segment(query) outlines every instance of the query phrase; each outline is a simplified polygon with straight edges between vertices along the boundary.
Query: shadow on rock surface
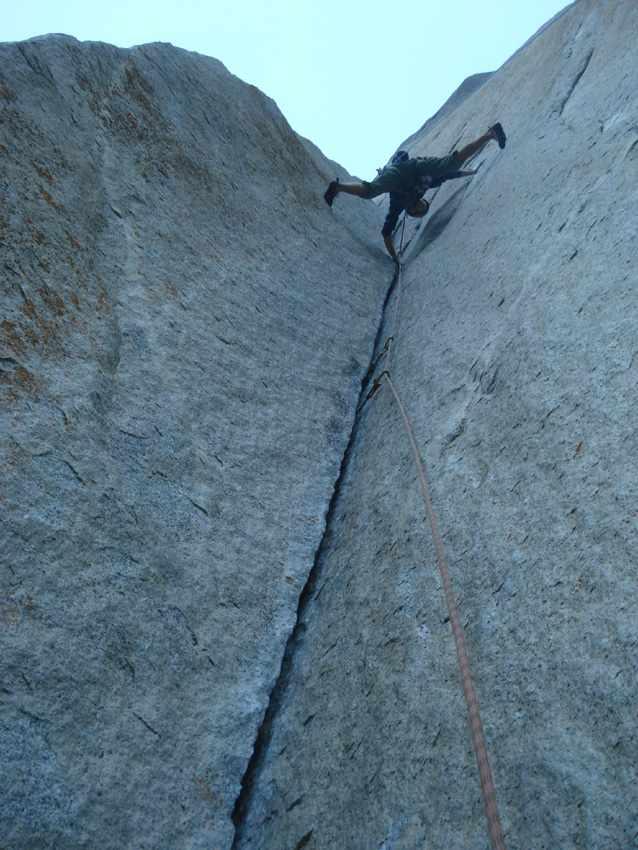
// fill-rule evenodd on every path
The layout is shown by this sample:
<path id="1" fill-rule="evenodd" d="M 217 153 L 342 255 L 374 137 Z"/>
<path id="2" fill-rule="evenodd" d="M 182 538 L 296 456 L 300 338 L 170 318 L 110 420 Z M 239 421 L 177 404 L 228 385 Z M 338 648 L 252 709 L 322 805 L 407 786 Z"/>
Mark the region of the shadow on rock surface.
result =
<path id="1" fill-rule="evenodd" d="M 411 262 L 437 239 L 442 234 L 454 217 L 461 204 L 469 183 L 464 183 L 430 218 L 425 227 L 419 229 L 413 239 L 411 248 L 408 257 Z"/>

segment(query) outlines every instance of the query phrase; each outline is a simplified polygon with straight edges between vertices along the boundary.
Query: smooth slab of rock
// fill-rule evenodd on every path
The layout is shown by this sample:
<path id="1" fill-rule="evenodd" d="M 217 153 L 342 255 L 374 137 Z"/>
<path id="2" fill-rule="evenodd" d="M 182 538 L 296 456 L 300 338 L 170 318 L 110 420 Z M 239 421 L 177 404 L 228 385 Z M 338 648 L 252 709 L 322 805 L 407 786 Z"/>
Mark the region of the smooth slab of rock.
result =
<path id="1" fill-rule="evenodd" d="M 636 701 L 638 646 L 636 550 L 638 319 L 635 228 L 638 217 L 638 7 L 634 1 L 575 3 L 466 100 L 412 143 L 411 153 L 440 155 L 470 140 L 499 118 L 510 135 L 505 152 L 492 143 L 475 161 L 480 173 L 464 187 L 449 183 L 437 194 L 431 215 L 412 236 L 402 288 L 389 302 L 383 336 L 396 335 L 389 367 L 411 416 L 431 474 L 433 496 L 467 635 L 509 850 L 544 848 L 633 848 L 638 832 Z M 241 849 L 486 850 L 488 841 L 453 644 L 408 442 L 392 395 L 385 387 L 364 410 L 294 654 L 242 834 Z"/>
<path id="2" fill-rule="evenodd" d="M 0 46 L 0 292 L 1 575 L 2 685 L 0 845 L 5 849 L 220 850 L 233 842 L 232 810 L 324 524 L 390 275 L 388 261 L 351 236 L 361 214 L 372 229 L 381 227 L 372 204 L 331 212 L 322 199 L 326 180 L 271 100 L 231 75 L 219 62 L 158 43 L 127 50 L 56 36 Z"/>

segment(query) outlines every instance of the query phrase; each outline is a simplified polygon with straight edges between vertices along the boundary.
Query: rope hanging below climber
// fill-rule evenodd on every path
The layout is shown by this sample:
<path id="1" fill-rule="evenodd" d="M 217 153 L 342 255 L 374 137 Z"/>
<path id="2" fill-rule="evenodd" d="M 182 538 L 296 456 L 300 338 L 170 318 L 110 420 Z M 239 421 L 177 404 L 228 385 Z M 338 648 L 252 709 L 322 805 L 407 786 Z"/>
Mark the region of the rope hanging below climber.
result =
<path id="1" fill-rule="evenodd" d="M 412 423 L 389 371 L 398 337 L 399 306 L 402 289 L 402 266 L 397 262 L 396 283 L 397 294 L 392 336 L 387 337 L 383 349 L 374 362 L 370 375 L 384 356 L 388 356 L 388 368 L 374 379 L 372 387 L 363 401 L 361 407 L 377 395 L 385 381 L 390 389 L 399 410 L 411 448 L 417 472 L 426 517 L 430 525 L 435 548 L 436 560 L 442 584 L 455 644 L 465 702 L 467 707 L 471 738 L 479 772 L 480 785 L 492 850 L 506 850 L 505 842 L 497 804 L 496 793 L 480 713 L 479 702 L 473 683 L 464 633 L 459 616 L 448 567 L 445 551 L 431 497 L 425 463 L 418 447 Z"/>

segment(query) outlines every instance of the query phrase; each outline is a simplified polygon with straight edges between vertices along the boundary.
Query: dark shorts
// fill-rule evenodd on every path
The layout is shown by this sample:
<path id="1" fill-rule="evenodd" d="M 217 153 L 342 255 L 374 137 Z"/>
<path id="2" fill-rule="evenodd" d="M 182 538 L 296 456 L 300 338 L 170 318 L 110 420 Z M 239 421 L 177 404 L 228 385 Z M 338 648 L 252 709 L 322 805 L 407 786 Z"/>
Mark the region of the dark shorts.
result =
<path id="1" fill-rule="evenodd" d="M 386 166 L 381 172 L 373 181 L 363 181 L 368 191 L 368 197 L 373 198 L 385 193 L 405 191 L 405 181 L 402 177 L 399 170 L 396 166 Z"/>
<path id="2" fill-rule="evenodd" d="M 373 198 L 379 195 L 392 192 L 403 193 L 409 191 L 414 182 L 410 181 L 406 184 L 406 177 L 405 173 L 400 166 L 386 166 L 372 182 L 363 181 L 368 190 L 368 197 Z M 413 173 L 417 179 L 424 176 L 439 177 L 447 173 L 458 170 L 460 163 L 458 154 L 455 150 L 453 153 L 444 157 L 420 157 L 415 160 L 417 164 Z"/>
<path id="3" fill-rule="evenodd" d="M 442 157 L 428 157 L 418 158 L 417 173 L 419 177 L 423 176 L 440 177 L 448 173 L 458 170 L 461 164 L 458 156 L 458 152 L 454 151 L 452 154 Z"/>

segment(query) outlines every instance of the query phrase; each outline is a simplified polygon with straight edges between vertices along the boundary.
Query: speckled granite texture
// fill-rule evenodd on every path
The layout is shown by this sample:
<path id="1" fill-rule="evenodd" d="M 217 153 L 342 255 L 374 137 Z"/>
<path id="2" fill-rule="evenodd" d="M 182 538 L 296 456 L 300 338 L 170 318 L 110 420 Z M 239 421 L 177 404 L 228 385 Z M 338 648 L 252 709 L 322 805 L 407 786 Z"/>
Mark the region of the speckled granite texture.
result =
<path id="1" fill-rule="evenodd" d="M 510 135 L 505 152 L 492 143 L 475 161 L 481 171 L 468 184 L 449 183 L 437 194 L 431 214 L 418 231 L 409 224 L 403 291 L 388 304 L 384 335 L 397 334 L 390 370 L 414 420 L 419 442 L 430 468 L 434 498 L 468 638 L 509 850 L 627 850 L 638 847 L 636 680 L 638 655 L 637 494 L 638 293 L 636 275 L 636 222 L 638 218 L 638 7 L 635 2 L 581 0 L 558 17 L 467 99 L 410 140 L 410 153 L 440 155 L 475 137 L 500 118 Z M 264 742 L 237 848 L 252 850 L 484 850 L 489 847 L 451 636 L 408 444 L 391 394 L 386 387 L 362 413 L 286 674 L 280 681 L 275 717 Z"/>
<path id="2" fill-rule="evenodd" d="M 387 289 L 389 263 L 378 244 L 379 214 L 373 205 L 354 202 L 331 213 L 322 198 L 326 178 L 271 101 L 214 60 L 158 43 L 128 50 L 52 36 L 0 47 L 0 336 L 1 686 L 0 846 L 5 850 L 159 850 L 222 850 L 233 842 L 231 814 L 323 528 Z"/>

